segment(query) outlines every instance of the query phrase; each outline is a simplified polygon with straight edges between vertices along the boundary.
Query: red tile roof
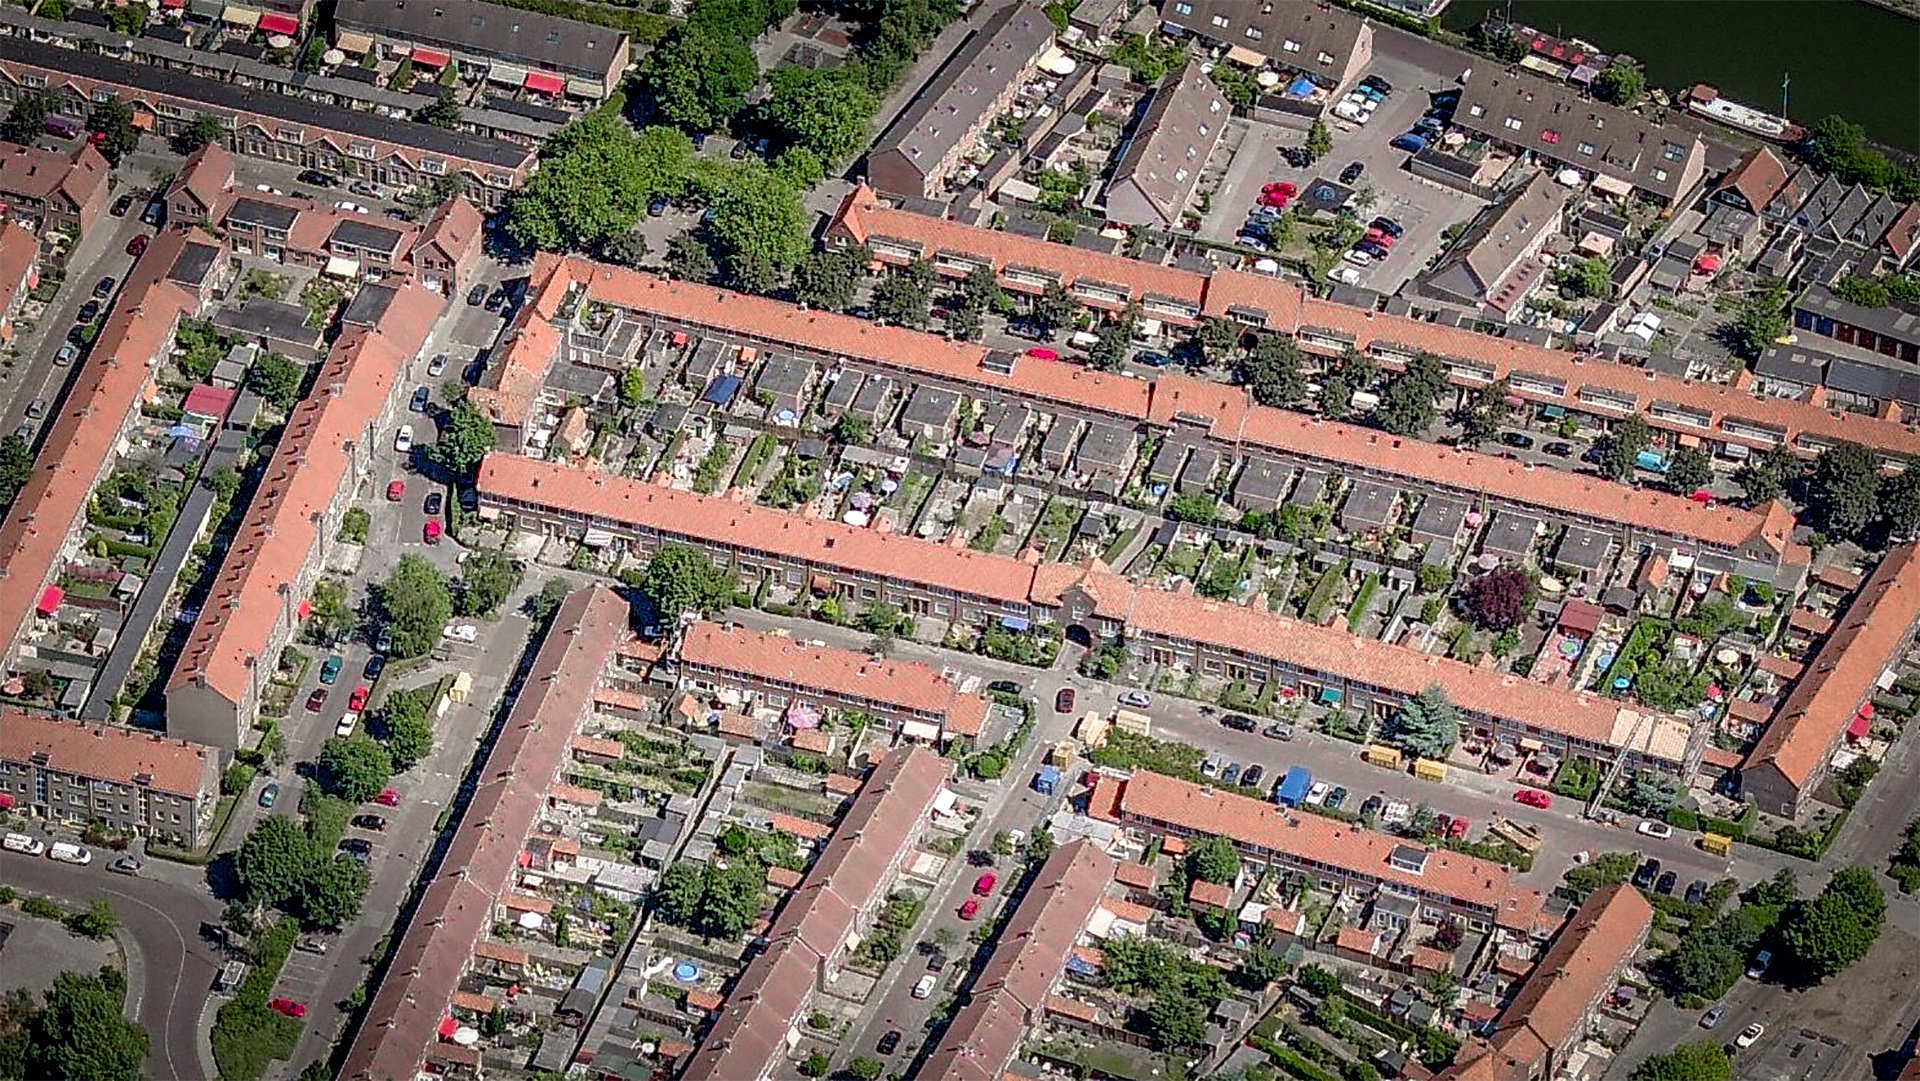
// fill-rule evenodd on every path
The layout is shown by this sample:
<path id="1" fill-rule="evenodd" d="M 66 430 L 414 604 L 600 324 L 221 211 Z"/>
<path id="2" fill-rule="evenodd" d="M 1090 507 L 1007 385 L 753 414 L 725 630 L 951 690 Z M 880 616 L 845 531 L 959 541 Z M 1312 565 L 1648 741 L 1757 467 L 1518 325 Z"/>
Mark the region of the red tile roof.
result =
<path id="1" fill-rule="evenodd" d="M 1375 955 L 1382 939 L 1381 933 L 1343 925 L 1335 935 L 1334 943 L 1337 948 L 1368 956 Z"/>
<path id="2" fill-rule="evenodd" d="M 280 594 L 283 587 L 294 587 L 329 525 L 326 513 L 356 465 L 367 430 L 388 405 L 402 366 L 421 351 L 446 299 L 410 279 L 389 279 L 395 292 L 377 328 L 349 327 L 343 332 L 324 361 L 308 396 L 296 406 L 168 682 L 169 689 L 195 684 L 211 688 L 232 703 L 242 702 L 253 679 L 253 662 L 271 655 L 275 631 L 291 624 L 288 613 L 298 597 Z M 382 431 L 371 438 L 390 438 Z"/>
<path id="3" fill-rule="evenodd" d="M 1231 892 L 1228 886 L 1196 878 L 1190 885 L 1186 899 L 1193 903 L 1223 909 L 1227 907 L 1231 900 Z"/>
<path id="4" fill-rule="evenodd" d="M 973 987 L 972 999 L 955 1016 L 931 1055 L 921 1075 L 953 1081 L 998 1081 L 1011 1064 L 1026 1034 L 1028 1018 L 1039 1018 L 1079 936 L 1101 901 L 1115 870 L 1115 861 L 1083 839 L 1064 845 L 1050 855 L 1007 923 Z"/>
<path id="5" fill-rule="evenodd" d="M 941 670 L 917 662 L 877 658 L 867 653 L 801 642 L 795 639 L 704 620 L 687 629 L 680 646 L 682 661 L 713 671 L 774 682 L 859 708 L 862 702 L 881 703 L 899 710 L 958 720 L 957 734 L 977 735 L 988 705 L 979 695 L 963 693 Z"/>
<path id="6" fill-rule="evenodd" d="M 84 209 L 109 182 L 110 166 L 94 147 L 83 142 L 75 149 L 58 151 L 14 144 L 0 144 L 0 194 L 57 205 L 56 193 L 70 200 L 76 209 Z"/>
<path id="7" fill-rule="evenodd" d="M 136 263 L 60 410 L 46 422 L 41 448 L 0 529 L 0 651 L 12 650 L 30 621 L 44 586 L 55 578 L 58 555 L 80 527 L 94 484 L 112 463 L 124 423 L 150 385 L 154 362 L 169 350 L 176 321 L 197 309 L 199 297 L 166 277 L 190 237 L 183 231 L 157 234 L 144 257 Z"/>
<path id="8" fill-rule="evenodd" d="M 819 841 L 830 837 L 834 831 L 833 827 L 791 815 L 776 813 L 770 817 L 770 826 L 774 831 L 787 834 L 807 841 Z"/>
<path id="9" fill-rule="evenodd" d="M 45 755 L 44 768 L 90 780 L 140 787 L 189 799 L 210 795 L 217 786 L 218 750 L 129 728 L 90 724 L 7 708 L 0 711 L 0 761 L 28 768 L 36 755 Z"/>
<path id="10" fill-rule="evenodd" d="M 35 265 L 40 249 L 39 236 L 15 220 L 0 221 L 0 316 L 13 311 L 15 302 L 20 298 L 20 291 L 26 287 L 29 272 Z"/>
<path id="11" fill-rule="evenodd" d="M 1920 544 L 1910 542 L 1892 548 L 1857 595 L 1793 689 L 1781 703 L 1766 731 L 1747 757 L 1742 772 L 1771 767 L 1796 788 L 1803 790 L 1835 747 L 1860 706 L 1870 699 L 1881 672 L 1894 661 L 1920 618 Z"/>
<path id="12" fill-rule="evenodd" d="M 351 1081 L 380 1081 L 414 1077 L 437 1041 L 437 1026 L 446 1013 L 472 957 L 525 966 L 526 951 L 485 940 L 497 899 L 512 887 L 524 847 L 567 756 L 568 743 L 590 712 L 589 693 L 628 630 L 629 604 L 611 590 L 595 587 L 576 592 L 561 604 L 486 762 L 486 767 L 434 878 L 427 886 L 349 1050 L 340 1076 Z"/>
<path id="13" fill-rule="evenodd" d="M 1141 770 L 1124 782 L 1120 803 L 1123 820 L 1168 826 L 1190 833 L 1225 837 L 1250 848 L 1347 872 L 1356 878 L 1377 880 L 1449 898 L 1458 904 L 1496 913 L 1502 926 L 1528 928 L 1544 901 L 1537 891 L 1523 891 L 1507 866 L 1442 849 L 1430 849 L 1378 831 L 1280 807 L 1265 801 Z M 1423 853 L 1425 865 L 1419 873 L 1394 865 L 1388 858 L 1395 850 Z"/>
<path id="14" fill-rule="evenodd" d="M 1157 870 L 1150 866 L 1136 862 L 1129 861 L 1119 864 L 1115 874 L 1115 880 L 1121 884 L 1133 889 L 1150 890 L 1157 886 L 1159 878 Z"/>

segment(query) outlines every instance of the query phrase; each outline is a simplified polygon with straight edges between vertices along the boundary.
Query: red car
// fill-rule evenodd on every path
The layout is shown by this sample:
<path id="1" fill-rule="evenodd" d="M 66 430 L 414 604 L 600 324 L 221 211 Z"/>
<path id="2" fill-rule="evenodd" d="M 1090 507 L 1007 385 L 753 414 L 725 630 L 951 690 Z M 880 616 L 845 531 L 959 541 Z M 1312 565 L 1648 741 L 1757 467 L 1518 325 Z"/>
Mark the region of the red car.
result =
<path id="1" fill-rule="evenodd" d="M 1545 792 L 1536 789 L 1524 788 L 1514 794 L 1513 801 L 1536 808 L 1548 808 L 1551 804 L 1551 796 Z"/>
<path id="2" fill-rule="evenodd" d="M 388 788 L 382 790 L 375 798 L 374 802 L 380 805 L 388 807 L 396 807 L 400 805 L 401 799 L 400 794 L 394 789 Z"/>
<path id="3" fill-rule="evenodd" d="M 140 234 L 133 237 L 126 246 L 125 250 L 128 254 L 137 258 L 142 255 L 149 245 L 150 239 L 146 234 Z"/>
<path id="4" fill-rule="evenodd" d="M 969 899 L 959 908 L 959 915 L 962 920 L 971 920 L 975 918 L 980 908 L 980 904 L 977 900 Z"/>
<path id="5" fill-rule="evenodd" d="M 310 712 L 318 712 L 323 708 L 329 693 L 325 687 L 314 689 L 305 702 L 305 709 Z"/>
<path id="6" fill-rule="evenodd" d="M 395 479 L 386 487 L 386 500 L 398 503 L 405 495 L 405 481 L 400 479 Z"/>
<path id="7" fill-rule="evenodd" d="M 1285 198 L 1290 198 L 1296 195 L 1298 190 L 1293 183 L 1282 181 L 1274 181 L 1263 185 L 1262 194 L 1275 194 Z"/>
<path id="8" fill-rule="evenodd" d="M 1393 237 L 1376 228 L 1368 231 L 1366 238 L 1385 248 L 1391 248 L 1395 242 Z"/>
<path id="9" fill-rule="evenodd" d="M 1471 827 L 1471 820 L 1465 817 L 1456 817 L 1452 821 L 1447 832 L 1449 837 L 1455 839 L 1464 838 Z"/>
<path id="10" fill-rule="evenodd" d="M 1280 209 L 1284 209 L 1288 204 L 1290 197 L 1276 193 L 1263 193 L 1258 200 L 1259 205 Z"/>
<path id="11" fill-rule="evenodd" d="M 973 892 L 980 897 L 990 896 L 998 880 L 994 874 L 988 873 L 980 876 L 974 885 Z"/>
<path id="12" fill-rule="evenodd" d="M 1076 696 L 1074 689 L 1069 687 L 1059 689 L 1056 696 L 1055 705 L 1056 713 L 1067 713 L 1073 710 Z"/>
<path id="13" fill-rule="evenodd" d="M 360 712 L 364 710 L 370 695 L 370 688 L 365 686 L 358 686 L 353 691 L 349 700 L 349 711 Z"/>
<path id="14" fill-rule="evenodd" d="M 1027 355 L 1038 359 L 1049 360 L 1056 360 L 1060 358 L 1056 351 L 1049 348 L 1039 347 L 1035 347 L 1027 350 Z"/>
<path id="15" fill-rule="evenodd" d="M 439 543 L 443 531 L 440 523 L 436 520 L 427 520 L 423 526 L 423 539 L 425 543 L 432 544 Z"/>
<path id="16" fill-rule="evenodd" d="M 269 1008 L 291 1018 L 303 1018 L 306 1013 L 306 1008 L 302 1003 L 286 998 L 275 998 L 268 1001 Z"/>

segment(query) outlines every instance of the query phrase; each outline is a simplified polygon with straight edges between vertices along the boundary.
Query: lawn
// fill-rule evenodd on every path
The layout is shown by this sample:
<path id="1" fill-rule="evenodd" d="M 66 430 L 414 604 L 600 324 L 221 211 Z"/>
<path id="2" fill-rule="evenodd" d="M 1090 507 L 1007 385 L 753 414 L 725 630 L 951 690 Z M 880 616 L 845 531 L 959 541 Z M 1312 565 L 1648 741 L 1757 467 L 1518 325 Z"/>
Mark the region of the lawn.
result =
<path id="1" fill-rule="evenodd" d="M 220 1008 L 210 1034 L 211 1049 L 222 1081 L 251 1081 L 264 1075 L 271 1061 L 288 1058 L 296 1048 L 303 1026 L 300 1022 L 269 1009 L 266 1002 L 297 936 L 297 924 L 284 918 L 259 935 L 255 944 L 258 955 L 234 998 Z"/>

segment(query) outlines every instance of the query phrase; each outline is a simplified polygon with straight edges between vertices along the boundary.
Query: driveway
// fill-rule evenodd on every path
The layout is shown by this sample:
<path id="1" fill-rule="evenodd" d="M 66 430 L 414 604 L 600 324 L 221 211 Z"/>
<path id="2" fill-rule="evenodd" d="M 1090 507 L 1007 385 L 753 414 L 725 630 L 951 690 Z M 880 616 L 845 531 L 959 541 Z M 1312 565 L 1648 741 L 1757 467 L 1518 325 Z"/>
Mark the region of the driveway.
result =
<path id="1" fill-rule="evenodd" d="M 105 870 L 103 858 L 83 868 L 9 852 L 0 852 L 0 878 L 18 890 L 49 896 L 78 909 L 100 898 L 111 902 L 123 921 L 122 941 L 130 944 L 128 1012 L 148 1028 L 152 1040 L 143 1075 L 161 1081 L 195 1081 L 211 1076 L 211 1062 L 202 1054 L 201 1017 L 219 966 L 217 949 L 200 935 L 202 924 L 218 925 L 222 908 L 202 889 L 189 889 L 145 878 L 117 876 Z"/>

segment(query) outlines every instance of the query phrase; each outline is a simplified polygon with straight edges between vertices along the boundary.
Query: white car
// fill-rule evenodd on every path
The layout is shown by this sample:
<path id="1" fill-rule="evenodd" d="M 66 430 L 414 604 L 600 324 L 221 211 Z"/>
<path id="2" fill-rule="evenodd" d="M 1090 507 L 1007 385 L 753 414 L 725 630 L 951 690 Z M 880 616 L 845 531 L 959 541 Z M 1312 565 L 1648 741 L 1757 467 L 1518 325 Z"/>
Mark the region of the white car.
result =
<path id="1" fill-rule="evenodd" d="M 1373 260 L 1371 256 L 1365 252 L 1353 249 L 1344 253 L 1343 258 L 1348 262 L 1360 267 L 1369 266 Z"/>
<path id="2" fill-rule="evenodd" d="M 1329 280 L 1345 284 L 1357 284 L 1360 279 L 1360 274 L 1358 268 L 1351 266 L 1337 266 L 1327 273 Z"/>
<path id="3" fill-rule="evenodd" d="M 256 184 L 256 190 L 260 192 L 274 196 L 285 196 L 285 192 L 277 188 L 265 183 Z"/>
<path id="4" fill-rule="evenodd" d="M 1148 708 L 1151 704 L 1151 697 L 1143 692 L 1135 690 L 1125 692 L 1119 696 L 1119 701 L 1124 705 L 1139 708 Z"/>
<path id="5" fill-rule="evenodd" d="M 467 643 L 477 642 L 477 626 L 473 624 L 451 624 L 443 630 L 443 637 Z"/>
<path id="6" fill-rule="evenodd" d="M 1751 1046 L 1761 1038 L 1765 1031 L 1764 1025 L 1756 1022 L 1744 1029 L 1734 1041 L 1736 1047 L 1743 1049 Z"/>
<path id="7" fill-rule="evenodd" d="M 1305 801 L 1309 805 L 1318 806 L 1323 805 L 1333 787 L 1327 782 L 1314 782 L 1310 789 Z"/>
<path id="8" fill-rule="evenodd" d="M 8 832 L 4 837 L 3 848 L 8 851 L 35 856 L 44 855 L 46 847 L 45 842 L 25 834 Z"/>
<path id="9" fill-rule="evenodd" d="M 335 204 L 337 209 L 354 213 L 364 215 L 369 213 L 368 209 L 364 206 L 349 200 L 342 200 Z"/>
<path id="10" fill-rule="evenodd" d="M 411 450 L 413 443 L 413 430 L 411 425 L 403 424 L 396 431 L 394 442 L 394 449 L 396 453 L 406 454 Z"/>
<path id="11" fill-rule="evenodd" d="M 1644 836 L 1657 839 L 1668 839 L 1672 836 L 1673 830 L 1667 823 L 1650 820 L 1643 820 L 1637 827 L 1637 832 Z"/>
<path id="12" fill-rule="evenodd" d="M 83 846 L 67 842 L 56 842 L 47 849 L 46 854 L 48 858 L 61 862 L 76 865 L 88 865 L 92 859 L 92 852 Z"/>
<path id="13" fill-rule="evenodd" d="M 352 734 L 359 719 L 359 713 L 346 712 L 336 726 L 336 736 L 344 738 Z"/>
<path id="14" fill-rule="evenodd" d="M 938 982 L 938 977 L 934 974 L 930 973 L 922 976 L 912 989 L 912 997 L 916 999 L 928 999 Z"/>

